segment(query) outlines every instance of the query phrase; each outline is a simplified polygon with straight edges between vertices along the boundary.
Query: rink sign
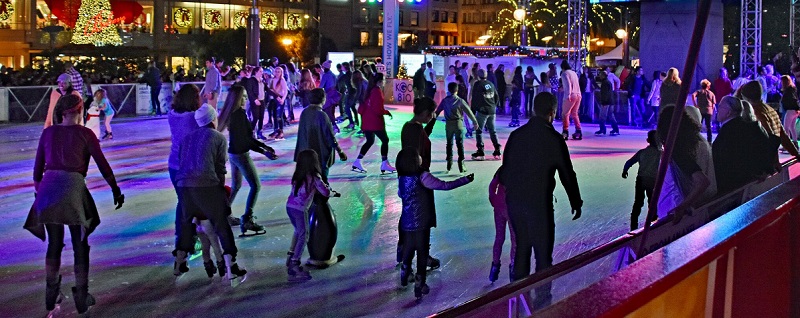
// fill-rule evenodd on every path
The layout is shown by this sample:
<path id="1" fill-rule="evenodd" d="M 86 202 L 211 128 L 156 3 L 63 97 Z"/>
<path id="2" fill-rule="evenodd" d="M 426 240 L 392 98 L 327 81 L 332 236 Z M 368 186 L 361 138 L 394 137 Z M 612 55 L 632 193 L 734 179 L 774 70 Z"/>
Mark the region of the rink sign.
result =
<path id="1" fill-rule="evenodd" d="M 393 90 L 390 96 L 392 96 L 392 100 L 387 102 L 394 104 L 407 105 L 413 105 L 414 95 L 412 85 L 412 81 L 404 79 L 393 79 L 391 86 Z"/>

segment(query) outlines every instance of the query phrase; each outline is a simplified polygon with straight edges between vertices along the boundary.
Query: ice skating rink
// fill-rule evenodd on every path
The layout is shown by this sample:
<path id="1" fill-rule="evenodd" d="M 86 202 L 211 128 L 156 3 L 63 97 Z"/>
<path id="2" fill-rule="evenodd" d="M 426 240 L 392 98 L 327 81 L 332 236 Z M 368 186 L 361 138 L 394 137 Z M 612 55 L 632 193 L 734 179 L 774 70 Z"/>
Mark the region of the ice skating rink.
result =
<path id="1" fill-rule="evenodd" d="M 101 144 L 126 198 L 125 207 L 113 211 L 111 192 L 92 162 L 86 180 L 99 208 L 102 222 L 91 238 L 90 292 L 98 299 L 91 312 L 94 317 L 421 317 L 466 301 L 508 282 L 508 251 L 511 243 L 506 239 L 500 280 L 490 285 L 488 278 L 494 234 L 493 212 L 488 200 L 488 183 L 501 161 L 467 162 L 467 168 L 476 174 L 475 182 L 460 189 L 436 194 L 438 227 L 432 230 L 432 255 L 441 259 L 442 267 L 428 274 L 431 293 L 416 303 L 412 286 L 401 288 L 395 254 L 400 206 L 395 175 L 380 175 L 379 144 L 374 145 L 363 161 L 368 174 L 351 173 L 350 166 L 364 140 L 350 131 L 337 135 L 351 161 L 337 162 L 330 170 L 331 187 L 343 195 L 330 201 L 336 213 L 339 233 L 335 253 L 347 255 L 344 261 L 325 270 L 312 270 L 312 281 L 288 284 L 284 264 L 293 229 L 284 210 L 293 166 L 296 124 L 286 129 L 287 140 L 267 143 L 281 156 L 275 162 L 252 152 L 263 185 L 255 209 L 256 221 L 266 227 L 265 235 L 237 239 L 239 263 L 249 271 L 247 280 L 235 289 L 221 283 L 219 276 L 209 281 L 197 254 L 189 263 L 190 271 L 177 282 L 171 272 L 176 197 L 169 179 L 166 164 L 170 144 L 168 123 L 165 117 L 114 119 L 115 139 Z M 627 180 L 620 177 L 624 163 L 635 151 L 646 146 L 646 130 L 622 129 L 619 137 L 594 137 L 597 125 L 584 125 L 584 141 L 568 141 L 584 202 L 583 217 L 572 222 L 566 195 L 560 185 L 556 188 L 556 231 L 555 262 L 562 261 L 627 232 L 633 194 L 636 166 Z M 44 298 L 44 257 L 46 245 L 21 228 L 33 200 L 32 167 L 42 123 L 0 126 L 0 257 L 0 317 L 45 317 Z M 72 251 L 68 239 L 62 259 L 63 290 L 67 296 L 56 316 L 73 317 L 76 313 L 69 288 L 74 285 Z M 444 123 L 439 122 L 433 132 L 433 173 L 442 179 L 458 177 L 457 172 L 445 173 Z M 399 133 L 403 123 L 411 118 L 411 107 L 389 107 L 395 118 L 387 121 L 392 163 L 400 147 Z M 234 216 L 242 215 L 248 188 L 246 182 L 233 205 Z M 508 116 L 500 116 L 497 126 L 502 145 L 509 135 Z M 474 139 L 465 139 L 466 157 L 476 149 Z M 555 282 L 553 292 L 558 300 L 567 289 Z M 599 271 L 610 271 L 611 264 L 600 264 Z M 492 150 L 486 133 L 487 153 Z M 571 278 L 569 284 L 586 284 Z"/>

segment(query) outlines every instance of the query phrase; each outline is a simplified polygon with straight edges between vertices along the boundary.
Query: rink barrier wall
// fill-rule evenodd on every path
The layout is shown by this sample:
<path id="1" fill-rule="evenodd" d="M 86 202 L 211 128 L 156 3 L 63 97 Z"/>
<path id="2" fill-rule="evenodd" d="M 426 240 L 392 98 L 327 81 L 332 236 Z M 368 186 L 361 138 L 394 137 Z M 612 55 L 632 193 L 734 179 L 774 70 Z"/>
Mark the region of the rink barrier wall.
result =
<path id="1" fill-rule="evenodd" d="M 648 271 L 639 265 L 643 260 L 673 255 L 670 263 L 664 263 L 648 270 L 662 271 L 658 281 L 675 274 L 682 279 L 671 278 L 675 283 L 666 287 L 673 287 L 704 267 L 696 267 L 688 274 L 676 264 L 683 264 L 701 256 L 707 251 L 697 250 L 679 250 L 673 245 L 680 241 L 680 246 L 691 245 L 692 240 L 685 237 L 708 236 L 709 229 L 730 228 L 730 217 L 722 218 L 736 211 L 737 218 L 748 216 L 752 222 L 774 210 L 788 206 L 798 205 L 796 210 L 800 211 L 800 205 L 795 197 L 800 191 L 787 192 L 786 188 L 792 184 L 799 188 L 800 178 L 789 181 L 789 166 L 797 164 L 796 158 L 783 163 L 781 171 L 760 182 L 753 182 L 737 190 L 716 199 L 694 210 L 693 214 L 685 217 L 679 224 L 673 224 L 671 217 L 659 220 L 651 227 L 647 240 L 645 253 L 637 258 L 634 248 L 641 246 L 642 229 L 630 232 L 611 241 L 559 263 L 550 268 L 508 285 L 496 289 L 476 298 L 433 315 L 430 317 L 454 317 L 459 316 L 482 317 L 526 317 L 534 313 L 534 289 L 550 281 L 556 291 L 557 287 L 568 288 L 562 293 L 554 292 L 554 309 L 547 308 L 535 311 L 536 316 L 554 310 L 560 313 L 573 306 L 577 306 L 576 310 L 562 316 L 590 317 L 605 316 L 604 312 L 595 310 L 597 306 L 611 310 L 605 303 L 592 301 L 590 306 L 575 295 L 582 295 L 601 292 L 591 289 L 600 284 L 613 284 L 637 286 L 642 290 L 651 290 L 647 284 L 657 281 L 637 280 L 640 271 Z M 587 282 L 573 288 L 558 286 L 558 279 L 569 275 L 587 275 L 581 279 Z M 736 230 L 725 233 L 713 233 L 720 243 L 725 237 L 736 235 Z M 627 307 L 644 306 L 644 301 L 637 303 L 626 303 Z M 769 260 L 779 254 L 769 254 L 759 259 Z M 744 264 L 763 269 L 763 265 Z M 714 271 L 709 260 L 707 270 Z M 617 292 L 603 291 L 618 296 Z M 707 249 L 718 248 L 710 244 Z M 669 271 L 665 270 L 666 265 L 671 266 Z M 662 291 L 666 293 L 669 288 L 664 287 Z M 593 294 L 593 299 L 602 296 Z M 696 275 L 693 280 L 701 280 Z M 679 291 L 678 295 L 687 294 Z M 711 260 L 719 259 L 718 255 Z"/>

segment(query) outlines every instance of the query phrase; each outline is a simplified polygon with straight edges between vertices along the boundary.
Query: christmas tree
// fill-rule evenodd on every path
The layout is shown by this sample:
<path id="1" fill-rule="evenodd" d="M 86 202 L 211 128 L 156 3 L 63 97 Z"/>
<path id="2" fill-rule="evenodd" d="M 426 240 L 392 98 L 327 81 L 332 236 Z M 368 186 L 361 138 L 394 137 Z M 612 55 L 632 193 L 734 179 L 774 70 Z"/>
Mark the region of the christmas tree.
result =
<path id="1" fill-rule="evenodd" d="M 396 78 L 401 79 L 409 79 L 410 77 L 407 72 L 407 68 L 405 64 L 401 64 L 399 67 L 398 74 L 397 72 Z"/>
<path id="2" fill-rule="evenodd" d="M 82 0 L 78 13 L 78 17 L 73 34 L 72 43 L 77 44 L 93 44 L 97 46 L 110 45 L 120 45 L 122 42 L 117 29 L 120 19 L 114 19 L 109 0 Z"/>

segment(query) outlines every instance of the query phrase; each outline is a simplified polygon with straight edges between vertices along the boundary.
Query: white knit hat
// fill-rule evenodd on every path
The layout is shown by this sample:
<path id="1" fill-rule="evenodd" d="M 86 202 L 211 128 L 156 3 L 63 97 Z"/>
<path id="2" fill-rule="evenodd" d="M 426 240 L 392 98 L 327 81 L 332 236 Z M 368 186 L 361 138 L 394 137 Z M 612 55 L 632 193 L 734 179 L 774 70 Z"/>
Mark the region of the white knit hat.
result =
<path id="1" fill-rule="evenodd" d="M 207 104 L 203 104 L 200 108 L 195 111 L 194 117 L 199 127 L 203 127 L 208 125 L 208 124 L 216 121 L 217 114 L 215 109 L 211 107 Z"/>

